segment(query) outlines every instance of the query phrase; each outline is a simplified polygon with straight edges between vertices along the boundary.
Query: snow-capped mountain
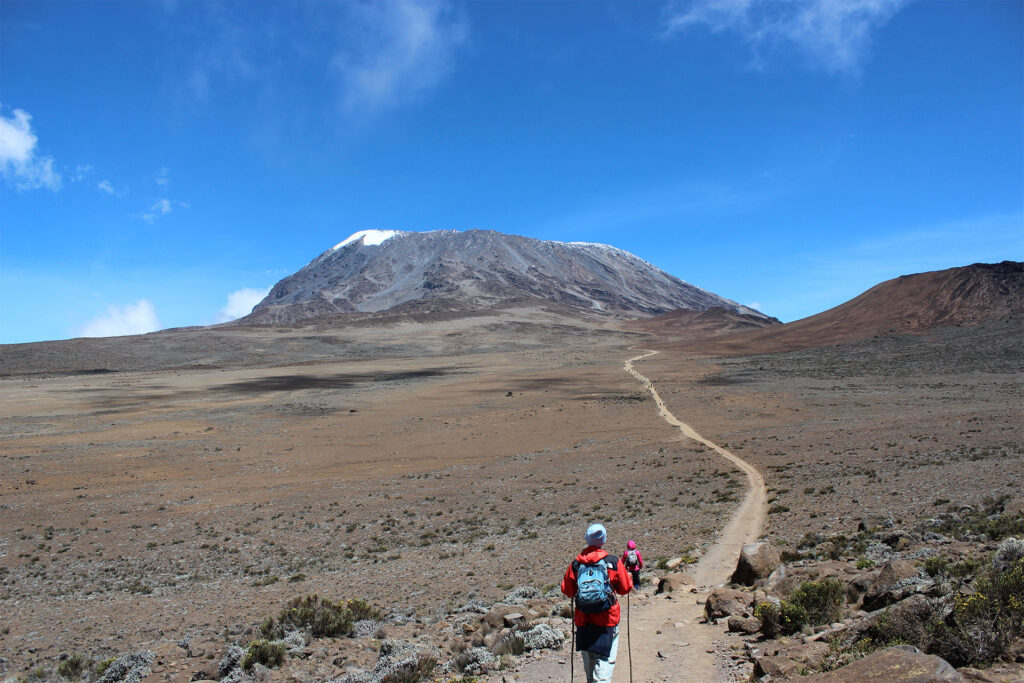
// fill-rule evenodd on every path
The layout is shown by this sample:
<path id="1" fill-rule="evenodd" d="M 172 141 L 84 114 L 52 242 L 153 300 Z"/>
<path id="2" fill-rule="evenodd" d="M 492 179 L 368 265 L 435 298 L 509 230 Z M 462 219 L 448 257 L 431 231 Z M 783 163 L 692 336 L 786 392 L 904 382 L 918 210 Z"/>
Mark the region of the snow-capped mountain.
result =
<path id="1" fill-rule="evenodd" d="M 547 241 L 483 230 L 418 232 L 367 230 L 356 233 L 325 252 L 296 273 L 278 282 L 245 322 L 286 323 L 339 314 L 380 312 L 395 309 L 411 312 L 471 312 L 511 305 L 554 305 L 571 309 L 615 316 L 644 317 L 678 309 L 703 310 L 715 308 L 761 317 L 760 313 L 679 280 L 626 251 L 608 245 Z"/>

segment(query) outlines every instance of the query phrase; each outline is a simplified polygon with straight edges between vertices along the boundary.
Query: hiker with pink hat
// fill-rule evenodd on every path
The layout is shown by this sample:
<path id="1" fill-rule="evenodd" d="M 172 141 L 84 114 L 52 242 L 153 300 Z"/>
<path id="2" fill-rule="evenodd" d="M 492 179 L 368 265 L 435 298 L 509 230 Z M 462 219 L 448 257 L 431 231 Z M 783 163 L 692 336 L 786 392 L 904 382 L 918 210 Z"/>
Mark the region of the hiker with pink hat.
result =
<path id="1" fill-rule="evenodd" d="M 632 577 L 634 586 L 638 586 L 640 582 L 640 570 L 643 566 L 643 558 L 634 540 L 627 541 L 627 548 L 622 555 L 622 562 L 630 573 Z"/>

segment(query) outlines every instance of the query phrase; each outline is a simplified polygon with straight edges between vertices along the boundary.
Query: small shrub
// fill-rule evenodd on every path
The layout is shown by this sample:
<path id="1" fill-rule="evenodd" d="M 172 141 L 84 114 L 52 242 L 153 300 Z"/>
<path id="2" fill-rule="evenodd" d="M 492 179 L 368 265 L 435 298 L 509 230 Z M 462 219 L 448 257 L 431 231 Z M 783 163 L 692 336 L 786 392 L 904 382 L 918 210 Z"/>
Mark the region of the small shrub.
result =
<path id="1" fill-rule="evenodd" d="M 925 559 L 923 566 L 926 575 L 932 578 L 939 578 L 948 576 L 949 567 L 949 563 L 947 558 L 940 556 L 933 556 Z"/>
<path id="2" fill-rule="evenodd" d="M 801 631 L 808 621 L 806 609 L 799 605 L 786 601 L 782 601 L 780 605 L 780 627 L 783 633 L 790 634 Z"/>
<path id="3" fill-rule="evenodd" d="M 116 661 L 116 657 L 109 657 L 98 662 L 95 668 L 94 672 L 97 677 L 102 677 L 109 667 Z"/>
<path id="4" fill-rule="evenodd" d="M 827 578 L 820 581 L 810 581 L 802 583 L 790 596 L 788 601 L 801 608 L 805 611 L 808 624 L 812 626 L 834 622 L 842 616 L 842 607 L 845 597 L 845 589 L 842 583 L 835 579 Z"/>
<path id="5" fill-rule="evenodd" d="M 58 664 L 57 673 L 61 678 L 73 680 L 79 678 L 86 669 L 88 663 L 85 657 L 79 654 L 75 654 L 63 660 Z"/>
<path id="6" fill-rule="evenodd" d="M 398 663 L 389 671 L 380 678 L 380 683 L 419 683 L 423 681 L 429 681 L 437 663 L 435 658 L 423 655 L 411 659 L 405 660 Z"/>
<path id="7" fill-rule="evenodd" d="M 865 556 L 858 557 L 856 564 L 856 569 L 861 570 L 871 568 L 877 565 L 875 561 Z"/>
<path id="8" fill-rule="evenodd" d="M 525 651 L 525 641 L 523 636 L 519 633 L 511 632 L 495 642 L 491 649 L 494 654 L 498 656 L 510 655 L 517 656 L 522 655 Z"/>
<path id="9" fill-rule="evenodd" d="M 356 621 L 380 619 L 382 614 L 367 602 L 362 600 L 332 601 L 314 594 L 295 598 L 288 602 L 276 620 L 270 617 L 262 622 L 260 629 L 264 636 L 271 639 L 281 639 L 287 631 L 298 629 L 307 629 L 313 637 L 341 637 L 350 635 Z"/>
<path id="10" fill-rule="evenodd" d="M 953 600 L 952 618 L 934 624 L 935 652 L 955 666 L 971 664 L 989 664 L 1003 654 L 1009 645 L 1024 634 L 1024 557 L 1003 572 L 992 565 L 975 580 L 973 594 L 957 594 Z"/>
<path id="11" fill-rule="evenodd" d="M 753 615 L 761 621 L 761 631 L 766 638 L 775 638 L 781 633 L 780 610 L 773 602 L 765 601 L 755 606 Z"/>
<path id="12" fill-rule="evenodd" d="M 239 664 L 241 668 L 247 672 L 251 672 L 257 663 L 270 668 L 275 668 L 283 664 L 287 649 L 283 643 L 261 639 L 251 642 Z"/>

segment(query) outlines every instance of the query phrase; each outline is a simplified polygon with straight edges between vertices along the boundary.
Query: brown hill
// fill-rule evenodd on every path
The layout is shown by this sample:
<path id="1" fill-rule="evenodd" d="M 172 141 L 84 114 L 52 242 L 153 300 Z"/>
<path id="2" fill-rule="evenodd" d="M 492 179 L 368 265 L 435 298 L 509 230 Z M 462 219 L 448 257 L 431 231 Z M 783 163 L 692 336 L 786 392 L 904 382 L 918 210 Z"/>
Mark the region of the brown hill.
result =
<path id="1" fill-rule="evenodd" d="M 707 338 L 744 331 L 755 330 L 782 325 L 776 318 L 756 316 L 717 307 L 701 311 L 680 309 L 650 318 L 630 321 L 626 325 L 628 329 L 655 335 L 685 339 Z"/>
<path id="2" fill-rule="evenodd" d="M 839 344 L 886 334 L 907 334 L 922 333 L 937 327 L 976 325 L 986 321 L 1004 319 L 1024 313 L 1024 262 L 1005 261 L 997 264 L 981 264 L 903 276 L 881 283 L 846 303 L 818 314 L 780 326 L 747 332 L 740 332 L 700 343 L 700 350 L 717 353 L 749 353 L 782 351 Z"/>

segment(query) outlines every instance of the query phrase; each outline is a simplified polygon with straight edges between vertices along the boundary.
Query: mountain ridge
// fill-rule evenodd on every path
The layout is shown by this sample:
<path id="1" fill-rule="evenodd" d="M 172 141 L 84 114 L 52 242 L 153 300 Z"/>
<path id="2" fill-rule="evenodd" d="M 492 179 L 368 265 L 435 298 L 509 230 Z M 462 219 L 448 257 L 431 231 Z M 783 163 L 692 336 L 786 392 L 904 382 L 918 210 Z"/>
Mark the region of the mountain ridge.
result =
<path id="1" fill-rule="evenodd" d="M 386 231 L 360 231 L 317 256 L 299 271 L 279 281 L 241 324 L 291 324 L 314 318 L 357 313 L 378 313 L 401 308 L 410 312 L 425 310 L 439 313 L 495 309 L 530 302 L 548 304 L 580 312 L 617 317 L 647 317 L 679 309 L 702 310 L 717 308 L 768 320 L 762 313 L 694 286 L 617 247 L 597 243 L 548 241 L 487 230 L 443 230 L 426 232 Z"/>

